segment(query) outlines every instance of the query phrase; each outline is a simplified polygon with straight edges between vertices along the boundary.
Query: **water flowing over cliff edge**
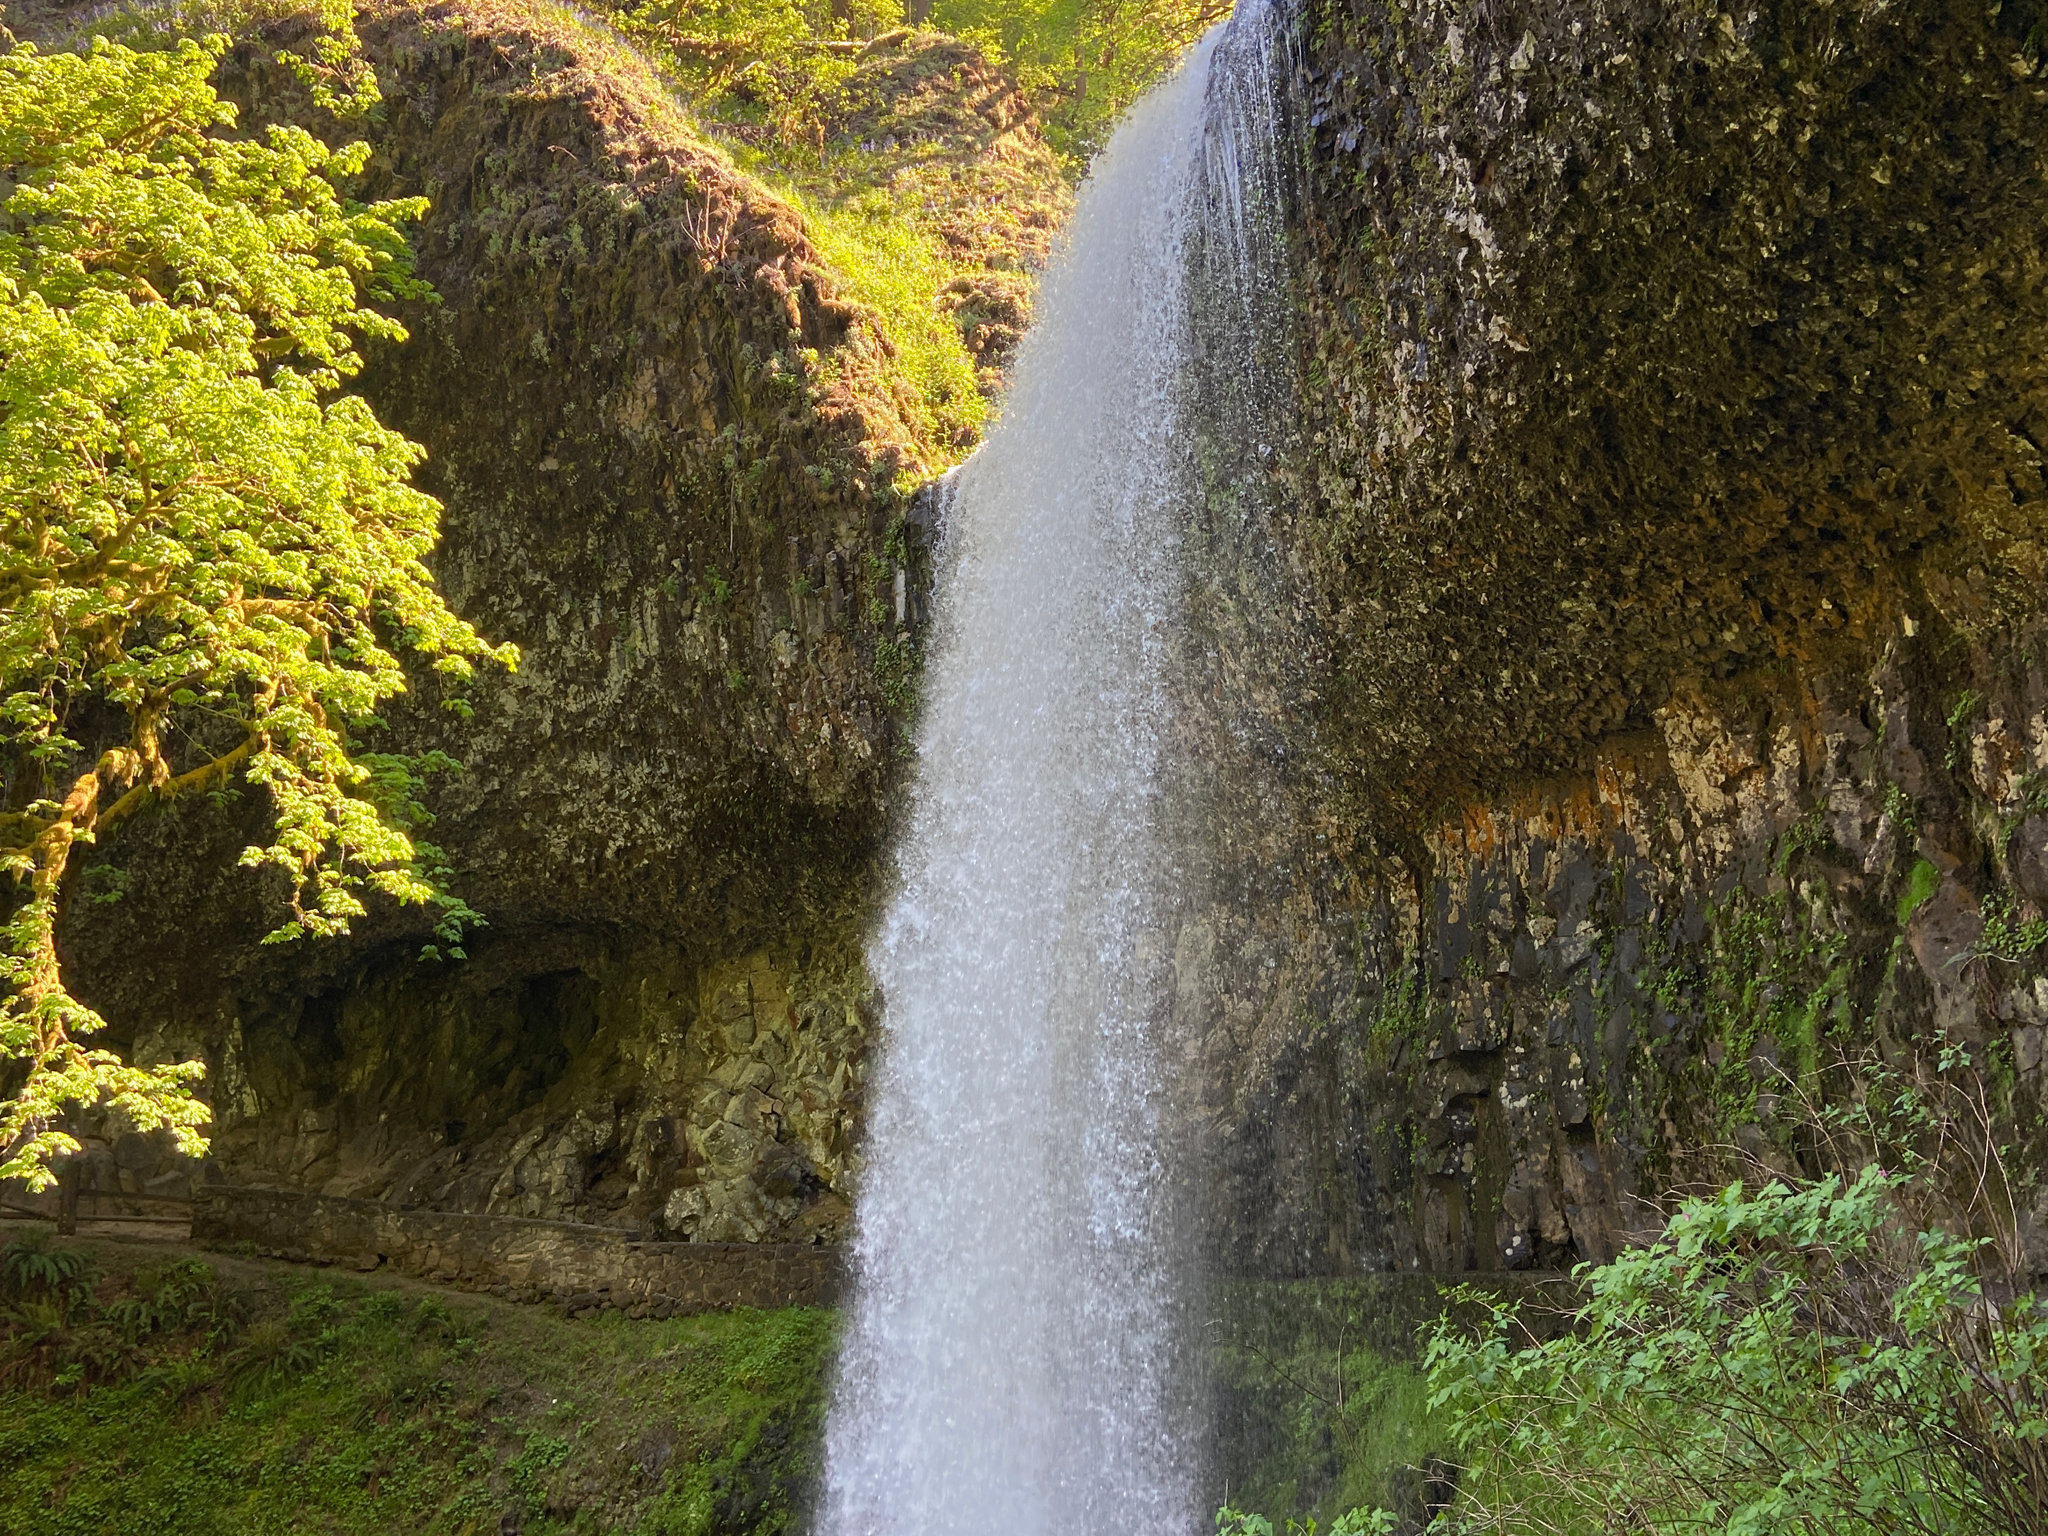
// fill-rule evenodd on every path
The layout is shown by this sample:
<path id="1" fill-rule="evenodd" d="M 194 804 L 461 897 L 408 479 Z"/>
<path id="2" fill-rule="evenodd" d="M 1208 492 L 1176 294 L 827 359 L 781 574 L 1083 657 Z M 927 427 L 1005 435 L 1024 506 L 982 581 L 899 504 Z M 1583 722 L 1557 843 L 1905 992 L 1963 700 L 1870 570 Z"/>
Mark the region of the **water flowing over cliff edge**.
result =
<path id="1" fill-rule="evenodd" d="M 869 955 L 885 1011 L 854 1249 L 856 1284 L 828 1441 L 826 1530 L 845 1536 L 877 1531 L 1196 1529 L 1189 1296 L 1195 1235 L 1182 1196 L 1193 1141 L 1176 1100 L 1170 946 L 1187 863 L 1160 811 L 1169 736 L 1168 662 L 1186 632 L 1181 536 L 1193 490 L 1182 373 L 1190 364 L 1190 229 L 1207 208 L 1200 176 L 1215 35 L 1123 125 L 1083 190 L 1067 245 L 1049 273 L 1003 420 L 951 492 L 901 876 Z"/>

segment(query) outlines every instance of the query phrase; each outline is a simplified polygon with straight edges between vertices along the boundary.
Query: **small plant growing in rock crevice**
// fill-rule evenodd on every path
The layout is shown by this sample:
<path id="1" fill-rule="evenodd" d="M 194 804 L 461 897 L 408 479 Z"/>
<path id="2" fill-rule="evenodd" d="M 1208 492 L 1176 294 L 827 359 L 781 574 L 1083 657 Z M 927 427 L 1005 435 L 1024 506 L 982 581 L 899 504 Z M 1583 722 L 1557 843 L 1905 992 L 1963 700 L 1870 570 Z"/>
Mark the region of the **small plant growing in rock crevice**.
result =
<path id="1" fill-rule="evenodd" d="M 2048 940 L 2048 918 L 2024 916 L 2010 896 L 2000 890 L 1986 895 L 1980 906 L 1983 926 L 1979 939 L 1971 950 L 1972 955 L 1996 959 L 2012 964 L 2020 964 L 2033 959 Z"/>
<path id="2" fill-rule="evenodd" d="M 900 715 L 907 715 L 914 709 L 922 666 L 922 657 L 917 647 L 911 642 L 885 638 L 876 641 L 875 660 L 875 675 L 884 702 L 889 709 Z"/>

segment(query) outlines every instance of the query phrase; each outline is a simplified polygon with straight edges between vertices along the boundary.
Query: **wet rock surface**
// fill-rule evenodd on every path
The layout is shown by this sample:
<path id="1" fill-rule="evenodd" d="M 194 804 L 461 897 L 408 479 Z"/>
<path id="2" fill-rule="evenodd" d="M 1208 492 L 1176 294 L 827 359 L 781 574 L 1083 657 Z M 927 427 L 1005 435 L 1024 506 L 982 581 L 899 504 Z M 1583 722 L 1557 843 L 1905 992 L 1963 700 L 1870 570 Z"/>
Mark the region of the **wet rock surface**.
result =
<path id="1" fill-rule="evenodd" d="M 1295 106 L 1308 147 L 1292 223 L 1305 306 L 1300 434 L 1274 475 L 1266 599 L 1221 609 L 1213 631 L 1241 655 L 1269 742 L 1228 774 L 1206 944 L 1223 957 L 1203 1017 L 1204 1101 L 1219 1143 L 1218 1241 L 1248 1270 L 1540 1268 L 1608 1256 L 1688 1181 L 1751 1162 L 1816 1171 L 1795 1090 L 1854 1091 L 1809 1074 L 1843 1057 L 1903 1065 L 1968 1048 L 2030 1187 L 2039 1173 L 2041 938 L 2042 636 L 2040 158 L 2048 117 L 2036 7 L 1344 4 L 1303 5 Z"/>
<path id="2" fill-rule="evenodd" d="M 1843 1060 L 1906 1066 L 1960 1046 L 1977 1063 L 1995 1111 L 2013 1131 L 2011 1167 L 2025 1189 L 2041 1167 L 2043 936 L 2024 875 L 2041 834 L 2027 806 L 2048 760 L 2048 689 L 2037 661 L 2006 672 L 1981 654 L 1965 677 L 1997 692 L 1945 685 L 1924 651 L 1901 649 L 1837 692 L 1693 695 L 1660 710 L 1657 729 L 1609 742 L 1588 774 L 1531 783 L 1511 798 L 1468 805 L 1426 834 L 1423 863 L 1342 859 L 1290 893 L 1296 942 L 1278 942 L 1266 985 L 1238 1003 L 1238 1036 L 1214 1058 L 1232 1247 L 1246 1269 L 1545 1269 L 1605 1258 L 1660 1218 L 1671 1192 L 1726 1173 L 1737 1150 L 1767 1169 L 1819 1171 L 1803 1096 L 1852 1093 Z M 2048 1267 L 2037 1215 L 2024 1217 L 2031 1264 Z"/>

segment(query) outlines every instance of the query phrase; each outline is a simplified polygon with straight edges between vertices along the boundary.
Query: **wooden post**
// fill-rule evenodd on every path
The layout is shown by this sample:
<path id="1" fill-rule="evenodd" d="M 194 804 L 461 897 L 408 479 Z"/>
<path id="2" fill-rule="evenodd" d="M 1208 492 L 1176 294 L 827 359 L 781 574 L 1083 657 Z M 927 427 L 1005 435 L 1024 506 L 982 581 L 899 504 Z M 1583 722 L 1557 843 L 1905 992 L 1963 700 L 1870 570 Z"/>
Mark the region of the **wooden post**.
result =
<path id="1" fill-rule="evenodd" d="M 77 1156 L 65 1159 L 59 1173 L 58 1198 L 58 1234 L 64 1236 L 76 1235 L 79 1199 L 83 1168 L 82 1162 Z"/>

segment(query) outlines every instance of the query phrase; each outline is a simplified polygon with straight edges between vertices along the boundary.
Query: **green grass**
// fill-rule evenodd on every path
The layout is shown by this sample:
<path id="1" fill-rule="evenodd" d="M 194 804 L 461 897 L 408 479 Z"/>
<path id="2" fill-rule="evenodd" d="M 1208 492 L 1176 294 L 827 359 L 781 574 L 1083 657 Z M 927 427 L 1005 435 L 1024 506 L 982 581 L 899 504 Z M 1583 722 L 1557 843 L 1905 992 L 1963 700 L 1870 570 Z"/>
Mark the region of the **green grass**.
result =
<path id="1" fill-rule="evenodd" d="M 880 314 L 885 332 L 896 349 L 898 367 L 915 391 L 924 418 L 919 424 L 927 438 L 958 453 L 978 440 L 988 407 L 978 388 L 974 362 L 955 323 L 935 306 L 934 296 L 968 268 L 950 258 L 939 239 L 901 214 L 880 188 L 836 204 L 808 196 L 797 184 L 763 171 L 764 179 L 803 213 L 806 233 L 825 264 L 843 280 L 851 297 Z"/>
<path id="2" fill-rule="evenodd" d="M 209 1536 L 213 1533 L 410 1533 L 783 1532 L 803 1514 L 815 1471 L 834 1316 L 817 1310 L 743 1311 L 658 1322 L 567 1321 L 549 1309 L 435 1295 L 398 1282 L 339 1280 L 318 1272 L 215 1261 L 236 1317 L 229 1325 L 172 1326 L 99 1385 L 65 1384 L 65 1370 L 24 1368 L 23 1298 L 17 1294 L 0 1361 L 16 1384 L 0 1396 L 0 1532 L 61 1536 Z M 148 1267 L 134 1247 L 101 1251 L 95 1303 L 104 1317 Z"/>

